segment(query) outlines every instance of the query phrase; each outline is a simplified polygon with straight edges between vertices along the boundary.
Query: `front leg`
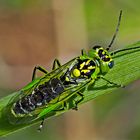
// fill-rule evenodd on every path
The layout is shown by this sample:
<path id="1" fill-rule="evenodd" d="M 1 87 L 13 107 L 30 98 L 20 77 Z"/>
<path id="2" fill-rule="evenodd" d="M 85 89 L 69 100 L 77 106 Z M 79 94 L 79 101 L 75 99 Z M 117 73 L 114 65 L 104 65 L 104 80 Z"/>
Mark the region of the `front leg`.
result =
<path id="1" fill-rule="evenodd" d="M 126 87 L 124 85 L 112 82 L 113 81 L 110 81 L 102 76 L 98 77 L 102 79 L 105 81 L 110 84 L 115 85 L 113 86 L 123 87 L 121 88 Z"/>

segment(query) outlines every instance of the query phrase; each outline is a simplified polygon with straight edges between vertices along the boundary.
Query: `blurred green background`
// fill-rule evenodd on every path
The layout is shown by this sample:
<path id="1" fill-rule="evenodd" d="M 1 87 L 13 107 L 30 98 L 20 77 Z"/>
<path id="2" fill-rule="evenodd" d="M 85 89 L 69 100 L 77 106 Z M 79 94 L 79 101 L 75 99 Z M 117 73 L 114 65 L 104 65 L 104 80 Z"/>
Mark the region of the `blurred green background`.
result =
<path id="1" fill-rule="evenodd" d="M 93 44 L 97 44 L 106 47 L 109 43 L 115 30 L 120 10 L 123 10 L 123 15 L 120 30 L 112 49 L 113 50 L 126 46 L 140 40 L 140 7 L 139 9 L 140 1 L 138 0 L 90 0 L 60 0 L 62 1 L 54 0 L 0 0 L 0 80 L 0 97 L 4 97 L 14 91 L 18 90 L 31 81 L 32 72 L 34 65 L 39 65 L 43 66 L 49 70 L 51 70 L 53 59 L 59 58 L 62 63 L 66 62 L 70 59 L 80 54 L 80 50 L 84 48 L 87 49 Z M 79 111 L 70 111 L 60 116 L 47 120 L 43 129 L 39 134 L 36 130 L 39 125 L 36 125 L 8 136 L 0 139 L 9 140 L 14 140 L 18 139 L 23 140 L 67 140 L 140 140 L 140 100 L 139 87 L 140 81 L 136 81 L 124 89 L 120 89 L 111 94 L 101 96 L 92 101 L 81 106 Z"/>

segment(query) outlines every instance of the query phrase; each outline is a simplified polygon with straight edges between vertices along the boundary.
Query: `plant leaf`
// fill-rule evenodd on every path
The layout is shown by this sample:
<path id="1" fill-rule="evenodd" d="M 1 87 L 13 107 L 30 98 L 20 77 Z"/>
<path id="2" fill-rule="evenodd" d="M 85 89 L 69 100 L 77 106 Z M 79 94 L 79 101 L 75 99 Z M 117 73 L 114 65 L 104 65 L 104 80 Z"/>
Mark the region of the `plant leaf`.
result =
<path id="1" fill-rule="evenodd" d="M 113 56 L 115 64 L 113 68 L 105 75 L 105 78 L 112 82 L 120 84 L 125 85 L 125 86 L 134 81 L 140 78 L 140 48 L 136 48 L 138 49 L 121 52 Z M 8 95 L 10 96 L 5 97 L 0 100 L 0 136 L 9 134 L 10 133 L 14 132 L 22 128 L 24 128 L 33 124 L 39 121 L 39 120 L 36 121 L 29 124 L 19 125 L 14 125 L 10 124 L 5 116 L 8 115 L 3 113 L 3 110 L 11 99 L 13 97 L 17 94 L 19 94 L 19 92 L 15 92 L 15 93 Z M 83 92 L 84 96 L 84 99 L 80 104 L 84 103 L 97 97 L 104 94 L 110 93 L 115 90 L 119 88 L 118 87 L 110 84 L 107 84 L 105 80 L 99 79 L 94 84 L 94 86 L 91 86 Z M 131 48 L 135 47 L 140 46 L 140 42 L 138 42 L 136 43 L 126 47 L 127 48 Z M 71 105 L 73 98 L 70 98 L 68 101 L 70 105 L 69 108 L 69 109 L 73 107 L 73 105 Z M 67 111 L 68 110 L 65 110 L 57 114 L 48 115 L 48 117 L 51 117 L 55 115 L 55 116 Z M 50 110 L 51 113 L 51 108 L 49 108 Z"/>

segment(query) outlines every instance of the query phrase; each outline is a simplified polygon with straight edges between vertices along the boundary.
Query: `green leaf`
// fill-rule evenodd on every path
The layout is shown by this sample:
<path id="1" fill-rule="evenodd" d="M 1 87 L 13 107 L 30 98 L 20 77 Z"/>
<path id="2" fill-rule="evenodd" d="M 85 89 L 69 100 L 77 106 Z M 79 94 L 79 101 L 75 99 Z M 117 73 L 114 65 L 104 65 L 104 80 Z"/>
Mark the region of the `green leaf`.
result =
<path id="1" fill-rule="evenodd" d="M 139 79 L 140 77 L 140 48 L 136 48 L 138 49 L 132 50 L 124 51 L 117 54 L 113 56 L 114 62 L 115 63 L 114 66 L 104 77 L 110 81 L 112 81 L 112 82 L 126 86 L 130 83 L 134 81 Z M 95 82 L 95 86 L 90 88 L 89 90 L 84 92 L 85 96 L 86 94 L 84 101 L 82 102 L 86 102 L 89 100 L 93 99 L 98 96 L 105 94 L 110 93 L 114 90 L 119 89 L 117 86 L 107 84 L 104 80 L 101 79 Z M 128 46 L 125 48 L 130 48 L 139 47 L 140 45 L 140 41 L 136 43 Z"/>
<path id="2" fill-rule="evenodd" d="M 113 57 L 115 64 L 113 68 L 105 75 L 105 78 L 115 83 L 121 84 L 126 86 L 130 83 L 140 78 L 140 47 L 134 50 L 131 50 L 120 52 L 113 56 Z M 9 122 L 6 116 L 7 116 L 8 112 L 4 113 L 3 110 L 11 99 L 13 97 L 17 94 L 19 94 L 19 92 L 15 92 L 15 93 L 1 99 L 0 102 L 0 136 L 6 135 L 16 131 L 20 129 L 25 128 L 33 124 L 38 122 L 39 120 L 36 121 L 29 124 L 15 125 L 14 125 L 10 123 Z M 81 104 L 93 99 L 101 95 L 110 93 L 115 90 L 120 88 L 117 88 L 119 87 L 109 84 L 107 84 L 105 80 L 100 79 L 96 81 L 93 86 L 91 86 L 83 92 L 84 96 L 84 100 L 81 103 Z M 50 118 L 50 117 L 58 115 L 67 111 L 67 110 L 64 111 L 57 114 L 51 113 L 52 109 L 54 109 L 57 105 L 49 108 L 50 114 L 46 117 Z M 140 46 L 140 42 L 138 42 L 136 43 L 126 47 L 127 48 L 133 48 L 139 46 Z M 71 104 L 73 98 L 71 98 L 68 100 L 69 104 L 69 109 L 73 107 L 73 104 Z M 59 106 L 61 105 L 59 104 L 58 104 Z"/>

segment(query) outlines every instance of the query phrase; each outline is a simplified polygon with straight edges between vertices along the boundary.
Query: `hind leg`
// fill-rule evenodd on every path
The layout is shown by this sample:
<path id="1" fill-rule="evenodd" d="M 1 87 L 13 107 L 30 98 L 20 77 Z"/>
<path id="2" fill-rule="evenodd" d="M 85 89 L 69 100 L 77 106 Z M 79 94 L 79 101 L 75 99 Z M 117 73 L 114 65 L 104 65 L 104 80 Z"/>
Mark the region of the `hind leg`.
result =
<path id="1" fill-rule="evenodd" d="M 60 67 L 61 65 L 58 59 L 55 59 L 53 63 L 52 71 L 53 70 L 54 70 Z"/>
<path id="2" fill-rule="evenodd" d="M 47 74 L 48 72 L 46 69 L 40 66 L 35 66 L 33 72 L 32 77 L 32 81 L 35 79 L 37 70 L 39 70 L 39 71 L 44 73 Z"/>

